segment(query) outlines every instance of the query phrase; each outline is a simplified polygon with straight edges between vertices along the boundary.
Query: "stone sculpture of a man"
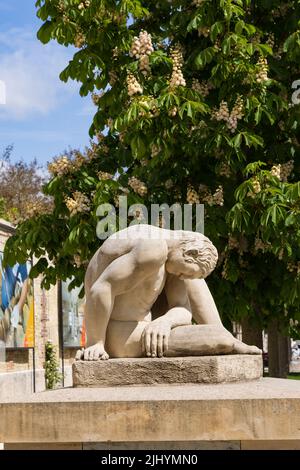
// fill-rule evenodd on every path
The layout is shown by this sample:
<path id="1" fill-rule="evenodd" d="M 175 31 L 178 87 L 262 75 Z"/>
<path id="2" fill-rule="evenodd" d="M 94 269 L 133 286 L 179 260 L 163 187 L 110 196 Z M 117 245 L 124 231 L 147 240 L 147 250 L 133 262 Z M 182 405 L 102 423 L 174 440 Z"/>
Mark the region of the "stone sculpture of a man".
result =
<path id="1" fill-rule="evenodd" d="M 223 327 L 214 301 L 204 279 L 213 271 L 217 262 L 217 250 L 207 237 L 198 233 L 183 231 L 171 231 L 147 225 L 135 225 L 117 233 L 107 239 L 91 260 L 87 269 L 85 281 L 86 304 L 85 313 L 87 336 L 87 349 L 77 352 L 77 359 L 93 360 L 128 357 L 152 357 L 234 353 L 247 354 L 260 354 L 260 350 L 254 346 L 248 346 L 235 338 Z M 166 300 L 155 319 L 154 304 L 162 294 Z M 197 324 L 192 325 L 192 317 Z"/>

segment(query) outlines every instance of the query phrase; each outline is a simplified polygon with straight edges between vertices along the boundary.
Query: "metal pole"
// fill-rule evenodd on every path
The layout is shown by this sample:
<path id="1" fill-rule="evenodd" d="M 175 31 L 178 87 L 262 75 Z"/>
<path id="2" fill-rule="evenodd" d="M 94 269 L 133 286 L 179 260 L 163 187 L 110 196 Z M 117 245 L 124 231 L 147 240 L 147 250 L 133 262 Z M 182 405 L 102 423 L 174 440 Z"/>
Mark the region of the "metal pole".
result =
<path id="1" fill-rule="evenodd" d="M 33 392 L 36 393 L 36 372 L 35 355 L 35 347 L 31 348 L 33 352 Z"/>
<path id="2" fill-rule="evenodd" d="M 59 348 L 61 353 L 62 367 L 62 386 L 64 387 L 65 383 L 64 370 L 64 347 L 63 326 L 63 321 L 62 300 L 62 285 L 61 281 L 58 281 L 58 318 L 59 338 Z"/>
<path id="3" fill-rule="evenodd" d="M 36 319 L 35 290 L 35 283 L 33 278 L 32 280 L 33 300 L 33 330 L 34 340 L 32 348 L 33 354 L 33 388 L 34 394 L 36 391 L 36 365 L 35 354 L 36 334 Z M 30 260 L 31 264 L 31 268 L 33 265 L 33 258 L 32 256 Z M 28 273 L 29 277 L 30 273 Z"/>

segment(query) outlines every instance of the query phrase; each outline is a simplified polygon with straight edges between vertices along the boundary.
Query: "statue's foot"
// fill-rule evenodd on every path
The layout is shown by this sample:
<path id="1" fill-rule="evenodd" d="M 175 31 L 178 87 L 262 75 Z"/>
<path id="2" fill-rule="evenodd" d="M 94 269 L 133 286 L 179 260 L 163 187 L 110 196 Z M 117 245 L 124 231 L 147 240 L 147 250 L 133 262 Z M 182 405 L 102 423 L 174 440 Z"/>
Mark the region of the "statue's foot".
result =
<path id="1" fill-rule="evenodd" d="M 104 360 L 108 360 L 109 356 L 104 349 L 102 345 L 97 344 L 84 349 L 82 349 L 77 351 L 75 358 L 75 360 L 95 361 Z"/>
<path id="2" fill-rule="evenodd" d="M 238 340 L 235 340 L 233 347 L 233 353 L 238 354 L 262 354 L 262 352 L 258 347 L 254 346 L 250 346 Z"/>

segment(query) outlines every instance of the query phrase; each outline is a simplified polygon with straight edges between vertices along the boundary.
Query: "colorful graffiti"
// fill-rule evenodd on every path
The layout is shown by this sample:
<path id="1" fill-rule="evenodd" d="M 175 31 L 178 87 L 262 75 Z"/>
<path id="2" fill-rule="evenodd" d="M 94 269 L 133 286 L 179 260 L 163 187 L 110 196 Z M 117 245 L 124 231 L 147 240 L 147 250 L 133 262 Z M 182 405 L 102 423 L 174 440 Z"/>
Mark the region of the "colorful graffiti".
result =
<path id="1" fill-rule="evenodd" d="M 34 347 L 34 304 L 33 281 L 29 278 L 29 274 L 31 267 L 30 261 L 23 265 L 17 264 L 13 267 L 8 267 L 4 268 L 2 264 L 3 254 L 0 252 L 0 341 L 2 346 L 14 348 L 25 348 Z"/>

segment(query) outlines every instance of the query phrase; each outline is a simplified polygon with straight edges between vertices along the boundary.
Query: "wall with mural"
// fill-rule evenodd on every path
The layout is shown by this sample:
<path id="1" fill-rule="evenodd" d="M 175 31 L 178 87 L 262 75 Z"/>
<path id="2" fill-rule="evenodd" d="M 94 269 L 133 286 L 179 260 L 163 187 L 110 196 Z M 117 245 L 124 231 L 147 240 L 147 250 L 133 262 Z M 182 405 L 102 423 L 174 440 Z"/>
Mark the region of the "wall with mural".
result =
<path id="1" fill-rule="evenodd" d="M 4 268 L 2 262 L 4 253 L 0 252 L 0 343 L 7 348 L 23 348 L 34 347 L 34 300 L 33 283 L 29 276 L 31 265 L 30 261 L 22 265 L 17 264 L 13 267 L 8 267 Z"/>

